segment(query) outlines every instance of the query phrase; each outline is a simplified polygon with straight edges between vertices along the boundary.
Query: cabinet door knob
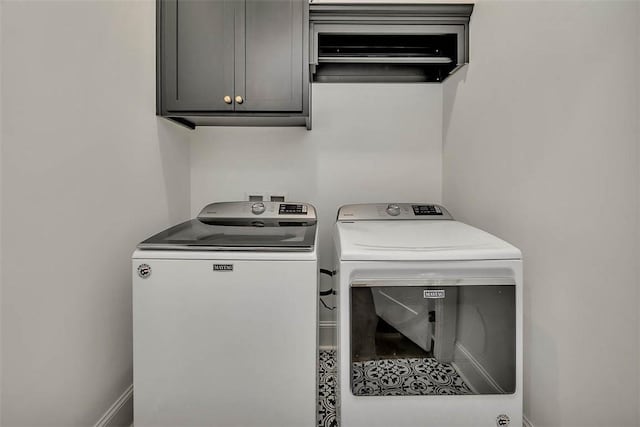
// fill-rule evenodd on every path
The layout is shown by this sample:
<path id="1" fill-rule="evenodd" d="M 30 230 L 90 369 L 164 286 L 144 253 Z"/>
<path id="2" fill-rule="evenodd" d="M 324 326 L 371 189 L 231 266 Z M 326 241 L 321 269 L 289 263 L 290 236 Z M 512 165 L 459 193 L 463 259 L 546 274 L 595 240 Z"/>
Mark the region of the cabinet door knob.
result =
<path id="1" fill-rule="evenodd" d="M 244 100 L 243 99 L 242 97 L 238 95 L 238 96 L 235 97 L 235 102 L 239 104 L 242 104 Z"/>
<path id="2" fill-rule="evenodd" d="M 225 95 L 223 99 L 226 104 L 230 104 L 232 103 L 232 99 L 231 97 L 227 95 L 226 97 Z"/>

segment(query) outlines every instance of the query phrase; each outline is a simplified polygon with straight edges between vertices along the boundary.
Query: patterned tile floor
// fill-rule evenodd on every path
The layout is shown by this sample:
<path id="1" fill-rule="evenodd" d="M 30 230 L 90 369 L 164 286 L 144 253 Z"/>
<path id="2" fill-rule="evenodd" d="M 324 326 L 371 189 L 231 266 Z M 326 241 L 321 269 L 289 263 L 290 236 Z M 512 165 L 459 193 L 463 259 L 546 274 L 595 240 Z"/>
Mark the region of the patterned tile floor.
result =
<path id="1" fill-rule="evenodd" d="M 336 397 L 335 391 L 337 378 L 336 365 L 336 350 L 321 350 L 319 360 L 318 420 L 318 426 L 323 427 L 337 427 L 336 415 L 335 411 Z"/>
<path id="2" fill-rule="evenodd" d="M 471 390 L 458 374 L 452 366 L 438 362 L 432 358 L 405 358 L 401 359 L 386 359 L 353 363 L 352 370 L 354 377 L 354 388 L 355 394 L 363 396 L 380 395 L 452 395 L 473 394 Z M 337 427 L 335 410 L 336 402 L 335 390 L 337 377 L 336 366 L 336 350 L 327 351 L 321 350 L 320 355 L 319 372 L 318 417 L 318 427 Z"/>
<path id="3" fill-rule="evenodd" d="M 353 391 L 355 395 L 362 396 L 407 395 L 457 395 L 472 394 L 471 390 L 451 365 L 439 362 L 432 358 L 403 358 L 401 359 L 386 359 L 353 363 L 352 369 L 353 381 Z"/>

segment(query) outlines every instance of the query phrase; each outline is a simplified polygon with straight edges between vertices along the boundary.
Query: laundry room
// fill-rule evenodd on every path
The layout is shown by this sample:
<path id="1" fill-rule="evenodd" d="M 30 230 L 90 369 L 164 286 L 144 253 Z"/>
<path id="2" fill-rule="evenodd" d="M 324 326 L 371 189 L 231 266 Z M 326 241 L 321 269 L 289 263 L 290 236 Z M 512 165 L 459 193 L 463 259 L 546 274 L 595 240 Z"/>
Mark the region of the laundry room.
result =
<path id="1" fill-rule="evenodd" d="M 472 279 L 477 291 L 498 273 L 513 279 L 489 283 L 502 303 L 510 320 L 497 330 L 510 330 L 499 364 L 510 368 L 493 376 L 500 392 L 475 396 L 410 396 L 435 400 L 439 412 L 430 419 L 418 415 L 420 400 L 392 423 L 383 419 L 358 422 L 354 399 L 369 403 L 391 398 L 402 404 L 404 396 L 355 396 L 351 374 L 330 377 L 343 383 L 344 424 L 334 413 L 340 402 L 333 388 L 326 408 L 311 395 L 312 412 L 302 423 L 293 418 L 280 425 L 448 425 L 455 411 L 492 407 L 490 420 L 459 419 L 458 426 L 516 425 L 515 419 L 527 427 L 640 426 L 640 7 L 636 0 L 554 1 L 535 0 L 409 1 L 405 2 L 314 0 L 308 5 L 301 53 L 308 90 L 301 114 L 270 123 L 260 113 L 243 122 L 214 117 L 192 126 L 190 114 L 156 114 L 163 92 L 157 88 L 158 46 L 157 5 L 174 0 L 0 1 L 0 332 L 0 426 L 129 426 L 134 424 L 134 294 L 131 287 L 148 271 L 154 280 L 165 267 L 131 258 L 138 245 L 160 231 L 207 215 L 205 207 L 215 202 L 262 202 L 266 211 L 260 222 L 248 219 L 263 243 L 279 233 L 268 227 L 271 203 L 291 220 L 281 227 L 286 239 L 296 239 L 296 227 L 315 227 L 314 294 L 279 294 L 275 277 L 298 284 L 294 267 L 285 272 L 270 270 L 282 254 L 277 250 L 265 255 L 265 286 L 246 293 L 209 294 L 230 305 L 215 312 L 235 316 L 230 304 L 250 301 L 264 320 L 254 344 L 275 345 L 279 350 L 222 359 L 210 369 L 233 372 L 226 380 L 256 378 L 267 364 L 299 351 L 299 362 L 276 374 L 289 383 L 258 383 L 246 389 L 210 386 L 203 372 L 195 397 L 176 383 L 166 393 L 190 415 L 205 413 L 214 396 L 222 402 L 234 393 L 246 394 L 245 406 L 229 407 L 224 421 L 172 418 L 153 425 L 234 425 L 234 412 L 286 418 L 277 398 L 314 379 L 318 366 L 307 368 L 304 347 L 333 358 L 314 362 L 335 371 L 340 322 L 353 314 L 339 305 L 341 277 L 337 262 L 338 208 L 373 203 L 405 216 L 442 206 L 455 222 L 487 232 L 517 249 L 491 277 L 476 272 L 452 279 L 449 267 L 439 267 L 439 279 L 423 274 L 425 300 Z M 379 24 L 381 35 L 403 20 L 428 20 L 425 26 L 446 24 L 426 6 L 443 6 L 449 15 L 470 3 L 465 29 L 458 33 L 458 55 L 445 74 L 418 74 L 410 61 L 376 69 L 340 67 L 340 60 L 323 64 L 312 38 L 323 29 L 344 36 L 342 25 Z M 191 334 L 178 327 L 185 305 L 158 317 L 164 329 L 157 339 L 172 350 L 157 368 L 195 366 L 205 359 L 194 352 L 181 359 L 188 337 L 203 351 L 209 339 L 224 350 L 248 340 L 247 324 L 219 321 L 211 337 L 204 329 Z M 463 315 L 483 332 L 464 336 L 481 347 L 491 344 L 491 334 L 481 335 L 500 316 L 483 317 L 483 307 L 470 311 L 459 302 L 474 295 L 456 295 Z M 283 69 L 269 69 L 267 51 L 254 53 L 260 73 L 246 74 L 245 90 L 255 90 Z M 214 95 L 224 108 L 249 109 L 251 100 L 238 91 Z M 222 274 L 242 274 L 241 262 L 223 255 L 213 266 Z M 230 5 L 232 22 L 251 0 L 206 0 Z M 296 340 L 277 335 L 291 323 L 298 322 Z M 228 219 L 210 209 L 210 225 L 223 227 Z M 516 415 L 497 409 L 501 398 L 521 411 Z M 371 285 L 353 270 L 351 289 Z M 301 325 L 312 327 L 317 341 L 312 350 Z M 196 57 L 195 68 L 217 67 L 217 62 Z M 400 286 L 390 272 L 380 290 Z M 179 293 L 171 295 L 176 304 L 199 299 Z M 313 221 L 294 222 L 301 211 L 315 214 Z M 495 367 L 489 363 L 476 369 L 490 378 Z M 152 303 L 147 311 L 172 303 L 144 297 Z M 387 234 L 350 231 L 365 239 Z M 140 389 L 154 390 L 153 372 Z M 239 234 L 228 240 L 241 246 L 246 236 Z M 182 82 L 182 94 L 190 92 L 189 82 Z M 299 370 L 309 377 L 286 376 Z M 419 36 L 439 36 L 440 29 Z M 521 255 L 522 268 L 511 265 Z"/>

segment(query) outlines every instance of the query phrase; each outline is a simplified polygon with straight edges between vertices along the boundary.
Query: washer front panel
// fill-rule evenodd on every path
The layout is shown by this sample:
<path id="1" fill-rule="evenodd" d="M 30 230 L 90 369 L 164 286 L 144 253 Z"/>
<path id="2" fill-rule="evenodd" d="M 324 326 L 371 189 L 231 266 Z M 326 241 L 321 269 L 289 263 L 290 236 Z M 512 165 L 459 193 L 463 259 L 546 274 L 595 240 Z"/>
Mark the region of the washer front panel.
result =
<path id="1" fill-rule="evenodd" d="M 318 268 L 316 259 L 305 261 L 242 260 L 222 259 L 217 256 L 226 252 L 209 252 L 209 259 L 156 259 L 152 257 L 160 251 L 137 251 L 136 255 L 146 254 L 151 257 L 133 259 L 133 380 L 136 393 L 134 408 L 136 427 L 217 426 L 261 427 L 266 426 L 296 427 L 313 425 L 316 411 L 317 280 Z M 138 276 L 138 266 L 148 264 L 152 272 L 146 279 Z"/>

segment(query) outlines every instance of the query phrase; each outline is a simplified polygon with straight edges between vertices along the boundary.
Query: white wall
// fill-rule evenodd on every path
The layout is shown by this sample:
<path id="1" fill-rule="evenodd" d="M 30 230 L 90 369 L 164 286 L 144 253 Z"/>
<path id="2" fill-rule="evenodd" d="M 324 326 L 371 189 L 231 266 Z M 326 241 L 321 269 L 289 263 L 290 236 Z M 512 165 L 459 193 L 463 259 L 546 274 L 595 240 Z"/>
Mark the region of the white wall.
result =
<path id="1" fill-rule="evenodd" d="M 638 269 L 637 273 L 638 289 L 638 304 L 637 311 L 640 313 L 640 185 L 638 185 L 638 214 L 636 226 L 637 236 L 636 249 L 638 257 L 637 260 Z M 636 182 L 640 182 L 640 84 L 637 84 L 637 91 L 636 105 L 637 115 L 636 123 L 637 145 L 637 161 L 639 166 L 636 171 Z M 636 28 L 637 39 L 636 60 L 636 70 L 640 75 L 640 23 Z M 640 391 L 638 394 L 638 402 L 637 406 L 638 410 L 638 418 L 640 421 Z M 640 7 L 637 8 L 636 19 L 639 24 L 640 22 Z M 638 330 L 640 343 L 640 314 L 638 317 L 639 325 Z M 640 366 L 640 356 L 637 360 Z"/>
<path id="2" fill-rule="evenodd" d="M 471 23 L 471 62 L 467 70 L 444 84 L 444 172 L 443 201 L 456 217 L 506 239 L 523 250 L 525 263 L 525 413 L 535 426 L 637 426 L 639 389 L 637 231 L 638 221 L 638 67 L 637 2 L 483 2 L 476 4 Z"/>
<path id="3" fill-rule="evenodd" d="M 226 128 L 222 127 L 198 128 L 191 138 L 191 211 L 194 216 L 208 203 L 215 201 L 243 200 L 247 192 L 272 190 L 288 192 L 288 200 L 312 202 L 319 211 L 320 266 L 331 270 L 333 253 L 332 230 L 338 207 L 346 203 L 404 201 L 441 201 L 441 155 L 442 89 L 440 85 L 422 84 L 314 84 L 312 98 L 313 131 L 302 128 Z M 327 320 L 332 317 L 323 307 L 320 319 Z M 332 287 L 327 278 L 323 276 L 322 290 Z M 330 305 L 333 298 L 324 298 Z"/>
<path id="4" fill-rule="evenodd" d="M 183 129 L 155 117 L 155 2 L 124 2 L 30 1 L 2 3 L 2 212 L 2 422 L 2 426 L 92 426 L 132 381 L 130 255 L 136 243 L 159 229 L 189 217 L 189 149 Z"/>
<path id="5" fill-rule="evenodd" d="M 1 340 L 2 332 L 2 259 L 2 226 L 1 228 L 2 220 L 2 146 L 3 148 L 2 140 L 3 130 L 2 123 L 3 119 L 2 108 L 2 77 L 3 71 L 2 62 L 2 17 L 3 3 L 0 1 L 0 425 L 2 418 L 2 404 L 1 406 L 3 392 L 1 387 L 2 381 L 2 338 Z"/>

